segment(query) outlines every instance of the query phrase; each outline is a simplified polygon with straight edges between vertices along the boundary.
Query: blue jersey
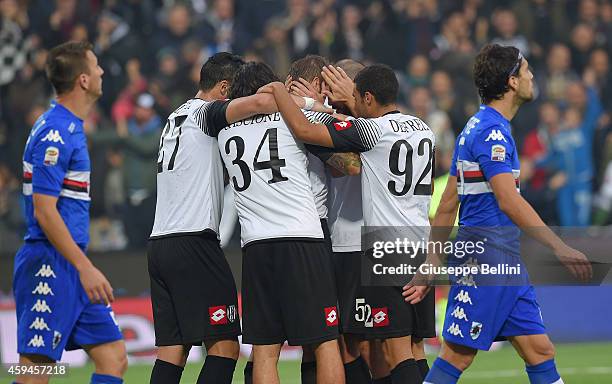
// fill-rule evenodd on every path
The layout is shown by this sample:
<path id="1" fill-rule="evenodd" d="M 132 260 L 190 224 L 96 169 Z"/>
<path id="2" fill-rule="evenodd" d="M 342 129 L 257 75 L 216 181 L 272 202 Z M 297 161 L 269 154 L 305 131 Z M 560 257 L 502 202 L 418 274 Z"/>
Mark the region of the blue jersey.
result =
<path id="1" fill-rule="evenodd" d="M 23 192 L 25 200 L 25 209 L 27 225 L 26 241 L 39 240 L 48 240 L 34 216 L 33 203 L 33 193 L 43 194 L 58 197 L 57 208 L 73 239 L 80 246 L 85 248 L 89 240 L 89 214 L 90 198 L 89 194 L 90 180 L 90 163 L 85 134 L 83 130 L 83 121 L 59 103 L 54 103 L 37 121 L 32 129 L 26 144 L 23 159 Z"/>
<path id="2" fill-rule="evenodd" d="M 476 114 L 472 116 L 457 139 L 450 174 L 457 177 L 457 189 L 460 201 L 459 220 L 460 227 L 464 227 L 464 232 L 470 227 L 495 230 L 498 238 L 504 239 L 504 243 L 497 244 L 507 249 L 516 250 L 519 236 L 519 230 L 506 214 L 501 211 L 491 187 L 489 181 L 493 176 L 502 173 L 510 173 L 514 176 L 516 188 L 520 191 L 519 186 L 520 166 L 515 142 L 511 135 L 510 122 L 494 109 L 483 105 Z"/>
<path id="3" fill-rule="evenodd" d="M 515 143 L 510 133 L 510 122 L 494 109 L 488 106 L 481 106 L 479 111 L 467 123 L 456 143 L 450 174 L 457 177 L 457 189 L 460 201 L 459 230 L 456 240 L 465 240 L 475 236 L 477 240 L 488 238 L 484 253 L 475 252 L 463 257 L 457 254 L 448 260 L 450 265 L 521 265 L 520 274 L 470 275 L 454 280 L 450 289 L 443 333 L 445 340 L 475 349 L 488 350 L 493 342 L 512 336 L 546 333 L 533 288 L 529 285 L 527 271 L 520 260 L 519 249 L 519 229 L 500 209 L 489 182 L 493 176 L 503 173 L 513 173 L 517 190 L 520 165 Z"/>

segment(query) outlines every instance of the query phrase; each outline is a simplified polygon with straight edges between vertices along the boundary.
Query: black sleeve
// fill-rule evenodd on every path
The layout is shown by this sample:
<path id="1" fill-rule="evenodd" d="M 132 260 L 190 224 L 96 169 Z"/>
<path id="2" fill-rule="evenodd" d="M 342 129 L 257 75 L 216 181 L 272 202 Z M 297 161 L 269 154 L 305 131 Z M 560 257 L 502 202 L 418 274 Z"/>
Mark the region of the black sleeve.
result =
<path id="1" fill-rule="evenodd" d="M 365 119 L 356 119 L 354 120 L 341 121 L 337 120 L 331 124 L 326 124 L 334 145 L 336 152 L 366 152 L 373 148 L 377 143 L 381 135 L 380 127 L 373 121 Z"/>
<path id="2" fill-rule="evenodd" d="M 363 119 L 355 119 L 344 121 L 339 120 L 328 114 L 317 112 L 306 112 L 305 114 L 311 123 L 320 123 L 326 125 L 328 129 L 334 145 L 334 152 L 364 152 L 373 148 L 380 138 L 381 134 L 380 127 L 373 120 Z"/>
<path id="3" fill-rule="evenodd" d="M 218 100 L 202 105 L 195 113 L 195 118 L 203 132 L 212 137 L 217 137 L 219 131 L 229 125 L 229 124 L 226 118 L 226 110 L 231 100 Z"/>

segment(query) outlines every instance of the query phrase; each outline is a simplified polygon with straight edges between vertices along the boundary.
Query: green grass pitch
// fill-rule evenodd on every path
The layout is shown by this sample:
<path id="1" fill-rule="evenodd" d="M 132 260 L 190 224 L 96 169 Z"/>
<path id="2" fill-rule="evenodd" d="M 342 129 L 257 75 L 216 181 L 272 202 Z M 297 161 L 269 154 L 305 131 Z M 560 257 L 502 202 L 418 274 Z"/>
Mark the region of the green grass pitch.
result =
<path id="1" fill-rule="evenodd" d="M 591 344 L 560 344 L 556 346 L 557 352 L 557 365 L 565 382 L 569 384 L 597 384 L 612 383 L 612 343 L 595 343 Z M 521 360 L 509 345 L 505 345 L 500 351 L 479 353 L 474 364 L 462 377 L 459 383 L 467 383 L 482 384 L 486 383 L 505 384 L 527 384 L 528 380 Z M 151 365 L 131 365 L 128 370 L 125 377 L 125 384 L 148 384 L 151 369 Z M 299 361 L 280 362 L 281 383 L 289 384 L 300 384 Z M 89 365 L 85 367 L 72 369 L 68 378 L 54 380 L 52 383 L 88 383 L 93 366 Z M 182 379 L 182 383 L 195 383 L 200 368 L 200 364 L 189 364 L 185 369 Z M 238 364 L 234 378 L 234 383 L 243 383 L 243 371 L 245 360 L 240 360 Z M 430 365 L 436 356 L 428 356 Z"/>

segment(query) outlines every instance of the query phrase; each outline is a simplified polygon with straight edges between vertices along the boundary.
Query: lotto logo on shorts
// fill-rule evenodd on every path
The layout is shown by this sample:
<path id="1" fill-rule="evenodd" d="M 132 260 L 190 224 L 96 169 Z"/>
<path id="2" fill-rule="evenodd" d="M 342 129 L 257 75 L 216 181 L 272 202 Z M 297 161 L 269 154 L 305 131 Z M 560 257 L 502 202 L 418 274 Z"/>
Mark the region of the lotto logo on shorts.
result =
<path id="1" fill-rule="evenodd" d="M 226 307 L 225 305 L 221 306 L 217 306 L 209 307 L 210 324 L 213 325 L 220 325 L 227 324 L 228 322 Z"/>
<path id="2" fill-rule="evenodd" d="M 389 324 L 389 318 L 388 311 L 387 307 L 383 307 L 381 308 L 374 308 L 372 309 L 373 319 L 373 327 L 381 327 L 388 326 Z"/>
<path id="3" fill-rule="evenodd" d="M 326 325 L 329 327 L 332 326 L 337 326 L 338 324 L 338 318 L 336 306 L 332 306 L 334 307 L 330 307 L 324 308 Z"/>

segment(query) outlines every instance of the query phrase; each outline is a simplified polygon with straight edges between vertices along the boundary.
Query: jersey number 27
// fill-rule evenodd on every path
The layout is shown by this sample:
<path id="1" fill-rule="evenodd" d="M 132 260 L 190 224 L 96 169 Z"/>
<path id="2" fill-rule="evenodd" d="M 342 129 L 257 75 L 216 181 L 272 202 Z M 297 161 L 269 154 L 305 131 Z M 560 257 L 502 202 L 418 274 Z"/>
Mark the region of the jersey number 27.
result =
<path id="1" fill-rule="evenodd" d="M 187 118 L 187 115 L 182 115 L 180 116 L 175 116 L 174 119 L 168 119 L 161 136 L 160 142 L 160 146 L 158 154 L 157 173 L 162 173 L 164 169 L 163 168 L 165 155 L 164 142 L 168 145 L 168 141 L 173 139 L 176 141 L 167 166 L 167 170 L 173 170 L 180 143 L 180 138 L 182 131 L 182 125 Z M 178 128 L 178 134 L 174 134 Z"/>

